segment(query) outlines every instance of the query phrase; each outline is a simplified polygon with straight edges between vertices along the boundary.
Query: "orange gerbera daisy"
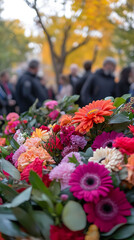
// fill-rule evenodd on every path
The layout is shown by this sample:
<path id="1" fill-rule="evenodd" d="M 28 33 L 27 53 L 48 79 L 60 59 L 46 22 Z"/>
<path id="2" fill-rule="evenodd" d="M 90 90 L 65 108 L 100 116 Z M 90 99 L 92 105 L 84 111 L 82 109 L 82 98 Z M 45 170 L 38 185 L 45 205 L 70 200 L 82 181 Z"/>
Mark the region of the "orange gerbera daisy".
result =
<path id="1" fill-rule="evenodd" d="M 63 114 L 59 120 L 60 126 L 64 126 L 71 123 L 72 119 L 73 118 L 69 115 L 65 114 L 64 116 Z"/>
<path id="2" fill-rule="evenodd" d="M 104 122 L 105 120 L 104 116 L 110 116 L 114 112 L 110 111 L 116 108 L 113 106 L 113 102 L 110 101 L 112 100 L 98 100 L 96 101 L 92 101 L 94 102 L 90 103 L 84 107 L 78 110 L 80 111 L 76 112 L 74 117 L 73 118 L 72 122 L 73 124 L 77 123 L 80 124 L 76 127 L 76 131 L 79 131 L 80 133 L 84 133 L 89 131 L 93 126 L 94 123 L 96 123 L 96 124 Z"/>

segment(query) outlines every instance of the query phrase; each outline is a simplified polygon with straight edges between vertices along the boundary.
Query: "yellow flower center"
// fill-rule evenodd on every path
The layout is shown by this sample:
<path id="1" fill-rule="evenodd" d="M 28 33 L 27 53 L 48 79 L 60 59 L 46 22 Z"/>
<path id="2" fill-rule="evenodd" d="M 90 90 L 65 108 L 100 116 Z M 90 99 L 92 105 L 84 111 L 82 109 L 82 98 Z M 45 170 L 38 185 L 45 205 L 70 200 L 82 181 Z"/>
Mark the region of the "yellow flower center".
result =
<path id="1" fill-rule="evenodd" d="M 99 110 L 97 109 L 93 109 L 87 113 L 89 115 L 93 113 L 95 113 Z"/>

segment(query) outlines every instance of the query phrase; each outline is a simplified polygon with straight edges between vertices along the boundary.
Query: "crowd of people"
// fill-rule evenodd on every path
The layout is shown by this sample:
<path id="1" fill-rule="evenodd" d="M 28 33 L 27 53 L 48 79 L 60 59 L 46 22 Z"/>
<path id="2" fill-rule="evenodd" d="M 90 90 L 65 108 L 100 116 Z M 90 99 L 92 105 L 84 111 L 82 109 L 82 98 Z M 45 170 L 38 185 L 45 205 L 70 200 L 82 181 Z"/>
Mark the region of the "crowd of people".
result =
<path id="1" fill-rule="evenodd" d="M 85 105 L 94 100 L 98 100 L 103 99 L 108 96 L 119 97 L 130 92 L 133 97 L 134 95 L 134 66 L 132 65 L 124 67 L 121 72 L 118 83 L 115 82 L 115 78 L 114 74 L 116 69 L 117 64 L 114 58 L 108 56 L 104 61 L 102 67 L 93 73 L 92 70 L 92 62 L 88 61 L 84 62 L 84 74 L 81 76 L 77 75 L 79 70 L 77 64 L 72 64 L 70 68 L 70 74 L 67 75 L 61 74 L 59 81 L 59 86 L 57 95 L 53 90 L 46 87 L 46 81 L 45 77 L 38 77 L 39 66 L 39 62 L 36 60 L 32 60 L 29 62 L 27 70 L 19 77 L 16 86 L 10 82 L 10 77 L 8 71 L 2 71 L 0 74 L 0 114 L 6 114 L 13 111 L 16 111 L 20 113 L 27 111 L 32 104 L 38 99 L 37 107 L 40 107 L 45 100 L 50 99 L 54 99 L 58 100 L 63 98 L 65 96 L 70 96 L 74 94 L 80 95 L 80 99 L 78 101 L 79 106 L 81 107 Z"/>

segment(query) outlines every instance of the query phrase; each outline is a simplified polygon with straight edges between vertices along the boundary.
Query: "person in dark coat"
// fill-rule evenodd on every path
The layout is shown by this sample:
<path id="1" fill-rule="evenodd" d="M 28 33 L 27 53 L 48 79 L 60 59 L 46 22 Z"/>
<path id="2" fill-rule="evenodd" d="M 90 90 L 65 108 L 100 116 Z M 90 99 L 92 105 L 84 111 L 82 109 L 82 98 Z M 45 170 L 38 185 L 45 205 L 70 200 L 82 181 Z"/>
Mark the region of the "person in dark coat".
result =
<path id="1" fill-rule="evenodd" d="M 72 85 L 73 89 L 73 94 L 76 94 L 76 87 L 78 82 L 80 78 L 78 75 L 78 68 L 77 64 L 71 64 L 70 69 L 69 80 L 70 78 L 70 84 Z"/>
<path id="2" fill-rule="evenodd" d="M 116 86 L 116 96 L 119 97 L 120 97 L 125 94 L 128 94 L 129 92 L 130 87 L 131 83 L 130 78 L 131 80 L 131 74 L 132 70 L 130 66 L 126 66 L 128 67 L 124 67 L 121 72 L 120 74 L 120 78 L 119 81 Z"/>
<path id="3" fill-rule="evenodd" d="M 108 96 L 115 96 L 115 87 L 114 76 L 113 74 L 115 70 L 116 66 L 116 61 L 112 57 L 108 57 L 104 60 L 103 64 L 103 68 L 96 71 L 93 75 L 88 78 L 83 87 L 81 93 L 82 104 L 84 105 L 88 104 L 94 100 L 98 100 L 103 99 Z"/>
<path id="4" fill-rule="evenodd" d="M 39 62 L 36 60 L 31 60 L 29 64 L 28 69 L 18 80 L 18 82 L 16 86 L 16 94 L 17 102 L 19 106 L 20 109 L 20 113 L 27 111 L 28 111 L 29 107 L 34 103 L 37 98 L 38 100 L 37 107 L 40 107 L 42 104 L 47 98 L 47 97 L 44 92 L 38 77 L 37 76 L 38 71 L 39 67 Z"/>
<path id="5" fill-rule="evenodd" d="M 92 61 L 85 61 L 83 65 L 83 66 L 85 70 L 85 71 L 82 77 L 79 79 L 78 80 L 76 84 L 76 89 L 75 94 L 80 95 L 82 87 L 83 87 L 86 81 L 89 77 L 91 77 L 92 72 L 91 74 Z M 83 105 L 81 99 L 81 95 L 80 97 L 77 103 L 78 103 L 81 108 Z"/>
<path id="6" fill-rule="evenodd" d="M 7 71 L 3 71 L 2 73 L 1 71 L 0 78 L 0 86 L 1 88 L 0 93 L 3 104 L 4 104 L 5 112 L 7 115 L 10 112 L 14 112 L 15 110 L 16 102 L 15 98 L 15 94 L 11 85 L 9 81 L 9 73 Z"/>

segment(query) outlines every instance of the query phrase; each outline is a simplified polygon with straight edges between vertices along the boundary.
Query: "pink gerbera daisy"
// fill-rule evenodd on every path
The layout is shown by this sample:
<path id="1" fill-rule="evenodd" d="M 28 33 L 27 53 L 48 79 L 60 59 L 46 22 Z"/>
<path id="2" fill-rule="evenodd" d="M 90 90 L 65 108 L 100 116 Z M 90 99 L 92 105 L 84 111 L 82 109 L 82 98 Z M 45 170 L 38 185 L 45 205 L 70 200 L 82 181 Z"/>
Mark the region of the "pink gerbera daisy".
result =
<path id="1" fill-rule="evenodd" d="M 112 189 L 106 198 L 101 198 L 99 202 L 97 203 L 87 203 L 84 205 L 84 209 L 87 214 L 88 212 L 88 214 L 87 218 L 90 223 L 94 223 L 102 232 L 107 232 L 109 231 L 115 226 L 122 223 L 126 223 L 127 221 L 128 220 L 124 217 L 131 215 L 130 208 L 132 208 L 132 207 L 129 202 L 128 202 L 124 193 L 124 192 L 119 190 L 119 188 L 115 188 L 117 189 Z"/>
<path id="2" fill-rule="evenodd" d="M 83 165 L 79 165 L 71 175 L 70 182 L 69 180 L 69 185 L 71 186 L 70 190 L 76 198 L 80 199 L 84 199 L 86 201 L 92 202 L 92 201 L 96 202 L 99 200 L 100 196 L 106 197 L 113 186 L 111 177 L 109 175 L 110 172 L 102 165 L 93 162 L 89 162 L 88 165 L 84 164 Z"/>
<path id="3" fill-rule="evenodd" d="M 113 148 L 113 143 L 115 139 L 115 138 L 124 136 L 123 133 L 119 133 L 114 131 L 110 132 L 103 132 L 102 134 L 97 136 L 94 141 L 91 147 L 92 147 L 93 150 L 95 150 L 102 147 L 103 148 L 107 147 L 112 148 Z"/>

